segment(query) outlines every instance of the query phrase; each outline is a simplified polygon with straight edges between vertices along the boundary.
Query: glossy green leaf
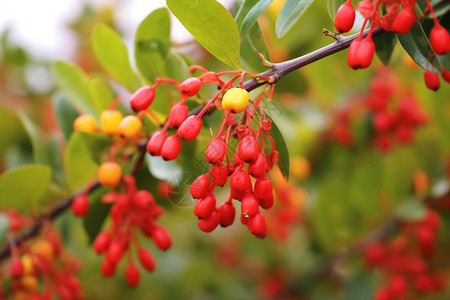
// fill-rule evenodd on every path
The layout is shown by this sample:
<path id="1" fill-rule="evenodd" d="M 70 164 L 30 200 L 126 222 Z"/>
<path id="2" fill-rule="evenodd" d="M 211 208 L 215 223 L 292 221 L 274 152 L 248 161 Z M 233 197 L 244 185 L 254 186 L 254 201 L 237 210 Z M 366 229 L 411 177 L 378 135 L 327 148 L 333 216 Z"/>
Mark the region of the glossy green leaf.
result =
<path id="1" fill-rule="evenodd" d="M 397 38 L 395 33 L 393 32 L 388 32 L 386 33 L 378 36 L 373 39 L 376 46 L 376 53 L 378 57 L 384 65 L 388 65 L 394 49 L 397 42 Z"/>
<path id="2" fill-rule="evenodd" d="M 257 22 L 257 20 L 266 9 L 271 3 L 274 0 L 261 0 L 256 3 L 249 11 L 244 18 L 241 26 L 240 27 L 240 39 L 242 40 L 250 30 Z"/>
<path id="3" fill-rule="evenodd" d="M 164 62 L 164 59 L 171 46 L 170 37 L 170 19 L 169 14 L 166 8 L 162 8 L 152 12 L 140 24 L 136 32 L 134 44 L 135 46 L 134 53 L 137 66 L 140 72 L 149 83 L 153 83 L 156 77 L 166 77 Z"/>
<path id="4" fill-rule="evenodd" d="M 102 24 L 95 26 L 92 37 L 92 42 L 95 55 L 104 68 L 117 80 L 126 88 L 130 91 L 136 90 L 140 85 L 139 80 L 130 65 L 128 51 L 119 34 L 111 28 L 105 25 Z"/>
<path id="5" fill-rule="evenodd" d="M 423 203 L 416 199 L 412 199 L 401 202 L 398 206 L 397 206 L 395 211 L 397 216 L 402 219 L 404 220 L 413 221 L 417 221 L 421 220 L 425 217 L 426 213 L 426 208 Z"/>
<path id="6" fill-rule="evenodd" d="M 4 243 L 3 242 L 6 236 L 9 231 L 9 220 L 6 214 L 4 213 L 0 213 L 0 245 Z"/>
<path id="7" fill-rule="evenodd" d="M 336 13 L 339 8 L 346 0 L 327 0 L 327 8 L 330 18 L 334 21 Z"/>
<path id="8" fill-rule="evenodd" d="M 281 10 L 276 22 L 276 34 L 278 38 L 283 37 L 295 24 L 310 5 L 314 0 L 286 0 Z"/>
<path id="9" fill-rule="evenodd" d="M 214 0 L 167 0 L 166 3 L 171 11 L 186 28 L 197 40 L 204 48 L 217 58 L 230 66 L 237 69 L 241 69 L 240 63 L 239 34 L 237 25 L 230 13 L 218 2 Z"/>
<path id="10" fill-rule="evenodd" d="M 437 73 L 441 73 L 442 67 L 436 54 L 432 49 L 429 40 L 424 31 L 420 22 L 415 22 L 410 31 L 403 35 L 397 35 L 398 38 L 402 46 L 412 59 L 419 65 L 423 68 L 432 72 Z"/>
<path id="11" fill-rule="evenodd" d="M 52 103 L 55 110 L 57 120 L 65 139 L 68 140 L 73 132 L 73 124 L 74 120 L 78 117 L 78 114 L 66 97 L 60 93 L 56 93 L 52 99 Z"/>
<path id="12" fill-rule="evenodd" d="M 68 142 L 64 158 L 65 166 L 65 172 L 66 178 L 71 190 L 75 191 L 82 187 L 91 180 L 92 180 L 98 167 L 98 163 L 94 161 L 91 155 L 90 150 L 81 132 L 74 132 Z"/>
<path id="13" fill-rule="evenodd" d="M 95 78 L 91 78 L 89 81 L 89 87 L 91 95 L 92 101 L 93 106 L 97 113 L 101 113 L 103 111 L 107 109 L 114 99 L 114 95 L 106 84 L 102 80 Z"/>
<path id="14" fill-rule="evenodd" d="M 256 23 L 250 30 L 247 35 L 244 39 L 241 44 L 241 57 L 246 65 L 246 69 L 251 69 L 255 72 L 261 72 L 268 69 L 262 66 L 262 59 L 258 55 L 258 53 L 262 54 L 266 60 L 270 61 L 270 57 L 269 52 L 266 45 L 262 31 L 258 23 Z"/>
<path id="15" fill-rule="evenodd" d="M 39 205 L 39 201 L 42 197 L 50 182 L 52 172 L 49 166 L 38 164 L 31 164 L 29 165 L 25 165 L 6 171 L 0 178 L 0 206 L 6 209 L 10 208 L 14 208 L 22 212 L 29 212 L 30 209 L 36 209 Z"/>
<path id="16" fill-rule="evenodd" d="M 87 214 L 83 219 L 83 226 L 89 238 L 89 242 L 92 243 L 101 230 L 110 210 L 111 206 L 110 204 L 106 204 L 101 201 L 101 196 L 106 193 L 108 189 L 102 187 L 89 194 L 89 198 L 90 206 Z"/>
<path id="17" fill-rule="evenodd" d="M 156 157 L 146 154 L 147 165 L 150 173 L 155 177 L 161 180 L 171 181 L 177 176 L 183 173 L 183 169 L 178 165 L 176 161 L 165 161 L 160 157 Z"/>
<path id="18" fill-rule="evenodd" d="M 58 61 L 52 65 L 52 70 L 57 84 L 62 93 L 64 94 L 74 107 L 88 114 L 96 115 L 96 112 L 93 107 L 89 87 L 89 77 L 77 66 L 66 62 Z"/>

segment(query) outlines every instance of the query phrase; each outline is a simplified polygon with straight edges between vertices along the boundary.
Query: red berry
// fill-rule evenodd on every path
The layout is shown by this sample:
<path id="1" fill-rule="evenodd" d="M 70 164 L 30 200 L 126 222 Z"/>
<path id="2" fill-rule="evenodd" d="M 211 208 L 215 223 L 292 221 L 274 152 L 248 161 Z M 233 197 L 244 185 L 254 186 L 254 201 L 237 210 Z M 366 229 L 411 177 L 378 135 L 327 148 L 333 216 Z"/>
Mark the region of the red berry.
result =
<path id="1" fill-rule="evenodd" d="M 429 227 L 434 230 L 437 230 L 439 227 L 441 223 L 441 220 L 439 214 L 434 211 L 430 210 L 428 210 L 424 220 L 421 221 L 421 225 L 422 224 Z"/>
<path id="2" fill-rule="evenodd" d="M 259 209 L 259 203 L 254 194 L 252 193 L 248 193 L 242 198 L 241 205 L 241 211 L 243 215 L 247 217 L 256 215 L 258 213 Z"/>
<path id="3" fill-rule="evenodd" d="M 377 131 L 384 131 L 388 130 L 391 126 L 392 123 L 391 118 L 387 112 L 383 111 L 378 111 L 374 116 L 373 120 L 374 126 Z"/>
<path id="4" fill-rule="evenodd" d="M 146 210 L 153 208 L 156 204 L 155 200 L 152 194 L 146 190 L 142 190 L 137 192 L 136 193 L 133 197 L 133 201 L 136 206 L 141 209 Z"/>
<path id="5" fill-rule="evenodd" d="M 440 88 L 440 80 L 438 74 L 431 72 L 427 70 L 424 70 L 424 78 L 426 86 L 430 89 L 436 91 Z"/>
<path id="6" fill-rule="evenodd" d="M 415 279 L 414 284 L 416 290 L 423 293 L 431 291 L 433 288 L 433 281 L 431 277 L 427 275 L 420 275 Z"/>
<path id="7" fill-rule="evenodd" d="M 148 271 L 153 271 L 156 265 L 155 259 L 154 258 L 150 251 L 144 248 L 139 248 L 138 251 L 138 258 L 142 266 Z"/>
<path id="8" fill-rule="evenodd" d="M 264 215 L 260 212 L 258 212 L 255 216 L 251 217 L 248 218 L 248 222 L 247 224 L 250 232 L 259 238 L 263 238 L 267 235 L 267 230 L 266 223 Z"/>
<path id="9" fill-rule="evenodd" d="M 161 149 L 166 139 L 166 136 L 164 132 L 158 131 L 152 135 L 147 144 L 146 149 L 149 154 L 153 156 L 159 156 L 161 152 Z"/>
<path id="10" fill-rule="evenodd" d="M 259 154 L 257 160 L 249 164 L 248 171 L 249 174 L 258 179 L 266 176 L 266 166 L 267 168 L 266 158 L 263 154 Z"/>
<path id="11" fill-rule="evenodd" d="M 202 125 L 202 121 L 199 117 L 195 115 L 196 116 L 191 116 L 186 119 L 180 126 L 177 131 L 177 134 L 183 139 L 189 141 L 193 140 L 197 137 L 200 132 Z"/>
<path id="12" fill-rule="evenodd" d="M 208 174 L 203 174 L 196 178 L 193 182 L 190 187 L 190 193 L 192 197 L 196 199 L 200 199 L 204 198 L 209 190 L 210 184 L 210 180 Z"/>
<path id="13" fill-rule="evenodd" d="M 121 260 L 124 250 L 124 246 L 121 242 L 117 241 L 113 241 L 108 247 L 107 256 L 106 256 L 108 260 L 109 261 L 114 264 L 116 264 Z"/>
<path id="14" fill-rule="evenodd" d="M 103 233 L 98 234 L 95 240 L 94 239 L 93 247 L 95 251 L 99 254 L 100 254 L 106 251 L 108 248 L 110 244 L 112 239 L 110 234 L 106 232 L 101 232 Z"/>
<path id="15" fill-rule="evenodd" d="M 131 287 L 135 287 L 139 284 L 140 278 L 139 270 L 137 268 L 133 263 L 129 263 L 126 268 L 125 270 L 125 274 L 126 280 L 129 286 Z"/>
<path id="16" fill-rule="evenodd" d="M 407 287 L 407 283 L 404 277 L 399 275 L 398 275 L 391 277 L 389 282 L 390 294 L 395 297 L 400 297 L 404 295 L 406 291 Z"/>
<path id="17" fill-rule="evenodd" d="M 444 27 L 439 24 L 436 24 L 433 28 L 430 33 L 430 41 L 433 49 L 437 54 L 441 55 L 445 54 L 450 51 L 450 37 L 449 33 Z"/>
<path id="18" fill-rule="evenodd" d="M 370 245 L 369 245 L 366 250 L 365 252 L 365 256 L 367 264 L 372 265 L 376 265 L 381 263 L 385 260 L 386 256 L 386 252 L 384 246 L 379 243 L 374 243 Z"/>
<path id="19" fill-rule="evenodd" d="M 16 257 L 12 259 L 11 263 L 10 272 L 12 277 L 20 277 L 23 275 L 24 271 L 24 267 L 20 259 L 21 258 Z"/>
<path id="20" fill-rule="evenodd" d="M 169 248 L 170 248 L 172 244 L 172 240 L 170 235 L 168 231 L 163 227 L 159 226 L 160 227 L 155 227 L 152 233 L 152 237 L 155 244 L 160 250 L 165 251 Z"/>
<path id="21" fill-rule="evenodd" d="M 402 9 L 398 14 L 395 19 L 393 23 L 393 29 L 397 34 L 401 34 L 401 35 L 405 34 L 410 30 L 417 18 L 414 12 L 414 7 L 412 6 L 407 6 Z"/>
<path id="22" fill-rule="evenodd" d="M 388 289 L 382 288 L 384 289 L 379 289 L 375 292 L 374 299 L 375 300 L 389 300 L 394 299 L 391 296 L 390 291 Z"/>
<path id="23" fill-rule="evenodd" d="M 414 133 L 413 128 L 411 125 L 407 124 L 401 124 L 403 125 L 399 125 L 396 130 L 396 135 L 399 141 L 403 143 L 409 143 L 413 141 L 414 138 L 413 131 Z"/>
<path id="24" fill-rule="evenodd" d="M 205 219 L 209 218 L 215 209 L 216 207 L 216 199 L 214 195 L 213 194 L 209 194 L 204 198 L 197 201 L 194 207 L 194 213 L 197 217 L 201 219 Z"/>
<path id="25" fill-rule="evenodd" d="M 266 177 L 259 179 L 255 182 L 254 193 L 259 202 L 259 205 L 264 209 L 268 209 L 272 207 L 274 203 L 273 188 L 272 183 L 270 179 Z"/>
<path id="26" fill-rule="evenodd" d="M 169 125 L 170 125 L 175 128 L 178 128 L 185 121 L 188 116 L 188 108 L 186 104 L 184 103 L 176 103 L 172 108 L 169 115 L 168 119 Z"/>
<path id="27" fill-rule="evenodd" d="M 214 210 L 209 217 L 210 218 L 204 219 L 199 219 L 197 223 L 198 227 L 203 231 L 207 233 L 208 233 L 214 230 L 219 224 L 221 219 L 218 210 Z"/>
<path id="28" fill-rule="evenodd" d="M 450 83 L 450 71 L 444 70 L 443 70 L 442 74 L 442 78 L 449 83 Z"/>
<path id="29" fill-rule="evenodd" d="M 245 136 L 240 142 L 238 145 L 237 150 L 236 150 L 241 160 L 247 163 L 250 163 L 256 161 L 258 157 L 259 153 L 259 145 L 257 141 L 254 137 L 250 136 Z"/>
<path id="30" fill-rule="evenodd" d="M 213 164 L 217 164 L 222 162 L 225 156 L 225 154 L 227 146 L 224 141 L 220 138 L 218 137 L 214 137 L 210 142 L 207 147 L 205 151 L 205 159 L 208 163 Z"/>
<path id="31" fill-rule="evenodd" d="M 336 14 L 335 19 L 335 27 L 340 33 L 344 33 L 350 31 L 353 26 L 355 18 L 355 10 L 351 3 L 351 1 L 347 1 L 340 6 Z"/>
<path id="32" fill-rule="evenodd" d="M 252 185 L 250 177 L 245 171 L 239 170 L 237 170 L 231 175 L 230 180 L 230 185 L 231 189 L 236 191 L 239 192 L 244 193 L 252 191 Z"/>
<path id="33" fill-rule="evenodd" d="M 72 213 L 76 216 L 81 217 L 85 216 L 88 211 L 89 207 L 89 201 L 87 195 L 83 194 L 78 196 L 76 196 L 71 205 L 71 209 Z"/>
<path id="34" fill-rule="evenodd" d="M 223 186 L 226 184 L 228 177 L 228 173 L 227 166 L 226 166 L 222 164 L 213 164 L 211 168 L 211 173 L 212 183 L 217 186 Z"/>
<path id="35" fill-rule="evenodd" d="M 105 277 L 110 277 L 114 275 L 116 271 L 116 264 L 111 262 L 111 261 L 106 258 L 102 261 L 101 268 L 101 274 Z"/>
<path id="36" fill-rule="evenodd" d="M 202 85 L 202 84 L 199 78 L 195 77 L 191 77 L 182 82 L 179 87 L 179 90 L 182 95 L 187 97 L 191 97 L 197 94 L 200 89 Z"/>
<path id="37" fill-rule="evenodd" d="M 218 208 L 218 210 L 220 214 L 220 224 L 222 227 L 226 227 L 230 226 L 234 222 L 235 216 L 235 209 L 234 205 L 230 202 L 223 202 Z"/>
<path id="38" fill-rule="evenodd" d="M 167 161 L 176 159 L 178 156 L 181 150 L 181 142 L 178 136 L 176 135 L 172 135 L 168 137 L 167 138 L 164 142 L 161 149 L 161 155 L 163 159 Z"/>
<path id="39" fill-rule="evenodd" d="M 139 89 L 132 95 L 130 100 L 130 104 L 133 110 L 136 112 L 147 109 L 151 104 L 154 99 L 155 95 L 154 87 L 150 86 L 144 86 Z"/>
<path id="40" fill-rule="evenodd" d="M 375 51 L 375 44 L 371 38 L 365 38 L 363 39 L 357 38 L 350 45 L 347 58 L 347 62 L 350 67 L 354 69 L 367 68 L 371 64 Z"/>

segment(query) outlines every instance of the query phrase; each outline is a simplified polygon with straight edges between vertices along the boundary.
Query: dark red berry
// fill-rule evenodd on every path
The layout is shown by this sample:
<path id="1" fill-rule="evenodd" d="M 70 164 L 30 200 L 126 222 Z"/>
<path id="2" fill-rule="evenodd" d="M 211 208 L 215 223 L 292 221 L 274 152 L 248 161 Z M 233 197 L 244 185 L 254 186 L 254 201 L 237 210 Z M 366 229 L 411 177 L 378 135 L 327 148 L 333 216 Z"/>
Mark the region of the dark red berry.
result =
<path id="1" fill-rule="evenodd" d="M 199 78 L 195 77 L 191 77 L 182 82 L 179 87 L 180 92 L 183 96 L 190 97 L 191 97 L 197 94 L 200 89 L 202 85 L 201 81 Z"/>
<path id="2" fill-rule="evenodd" d="M 442 74 L 442 78 L 449 83 L 450 83 L 450 71 L 444 70 L 443 70 Z"/>
<path id="3" fill-rule="evenodd" d="M 430 41 L 433 49 L 437 54 L 441 55 L 445 54 L 450 51 L 450 36 L 448 31 L 441 25 L 440 24 L 436 24 L 433 28 L 430 33 Z"/>
<path id="4" fill-rule="evenodd" d="M 155 259 L 154 258 L 150 251 L 142 247 L 138 249 L 138 258 L 142 266 L 148 271 L 153 271 L 156 265 Z"/>
<path id="5" fill-rule="evenodd" d="M 154 133 L 149 140 L 146 147 L 148 153 L 153 156 L 159 156 L 161 152 L 161 149 L 166 139 L 166 137 L 165 133 L 159 131 L 155 133 Z"/>
<path id="6" fill-rule="evenodd" d="M 213 164 L 217 164 L 222 162 L 224 158 L 226 150 L 226 145 L 224 141 L 220 138 L 218 137 L 214 137 L 210 142 L 207 147 L 205 151 L 205 159 L 208 163 Z"/>
<path id="7" fill-rule="evenodd" d="M 228 177 L 228 173 L 227 166 L 226 166 L 222 164 L 213 164 L 211 168 L 211 173 L 212 183 L 217 186 L 223 186 L 226 184 Z"/>
<path id="8" fill-rule="evenodd" d="M 88 211 L 89 207 L 89 201 L 87 195 L 83 194 L 78 196 L 76 196 L 71 205 L 71 209 L 72 213 L 76 216 L 81 217 L 85 216 Z"/>
<path id="9" fill-rule="evenodd" d="M 401 34 L 401 35 L 405 34 L 410 30 L 417 18 L 414 12 L 414 7 L 412 6 L 407 6 L 400 11 L 396 17 L 393 23 L 393 29 L 397 34 Z"/>
<path id="10" fill-rule="evenodd" d="M 161 151 L 161 155 L 163 159 L 167 161 L 176 159 L 178 156 L 181 150 L 181 142 L 178 136 L 176 135 L 172 135 L 168 137 L 167 138 L 162 146 Z"/>
<path id="11" fill-rule="evenodd" d="M 193 182 L 190 187 L 190 193 L 192 197 L 196 199 L 200 199 L 204 198 L 209 190 L 210 184 L 210 180 L 208 174 L 203 174 L 196 178 Z"/>
<path id="12" fill-rule="evenodd" d="M 231 175 L 230 180 L 230 185 L 231 189 L 242 193 L 251 192 L 252 190 L 252 185 L 250 177 L 245 171 L 241 170 L 237 170 Z"/>
<path id="13" fill-rule="evenodd" d="M 176 103 L 172 108 L 169 115 L 168 119 L 169 125 L 170 125 L 175 128 L 179 128 L 183 122 L 187 119 L 188 115 L 188 108 L 186 104 L 184 103 Z"/>
<path id="14" fill-rule="evenodd" d="M 258 212 L 255 216 L 251 217 L 248 218 L 248 222 L 247 224 L 250 232 L 259 238 L 263 238 L 267 235 L 267 230 L 266 223 L 264 215 L 260 212 Z"/>
<path id="15" fill-rule="evenodd" d="M 141 190 L 141 191 L 136 192 L 134 196 L 133 197 L 133 201 L 136 206 L 141 209 L 146 210 L 153 208 L 156 204 L 155 200 L 152 194 L 149 192 L 145 190 Z"/>
<path id="16" fill-rule="evenodd" d="M 440 80 L 438 74 L 431 72 L 427 70 L 424 70 L 424 80 L 427 87 L 428 88 L 432 90 L 437 91 L 440 87 Z"/>
<path id="17" fill-rule="evenodd" d="M 201 219 L 205 219 L 209 218 L 216 207 L 216 199 L 214 195 L 209 193 L 206 197 L 197 201 L 194 207 L 194 213 L 197 217 Z"/>
<path id="18" fill-rule="evenodd" d="M 256 161 L 258 157 L 259 153 L 259 145 L 257 141 L 254 137 L 250 136 L 245 136 L 240 142 L 238 145 L 237 150 L 236 150 L 241 160 L 247 163 L 250 163 Z"/>
<path id="19" fill-rule="evenodd" d="M 125 270 L 125 274 L 126 280 L 129 286 L 131 287 L 135 287 L 139 284 L 140 278 L 140 274 L 138 269 L 132 262 L 128 264 Z"/>
<path id="20" fill-rule="evenodd" d="M 341 5 L 338 10 L 335 17 L 335 27 L 340 33 L 344 33 L 350 31 L 353 26 L 355 18 L 355 10 L 351 3 L 351 1 L 347 1 Z"/>
<path id="21" fill-rule="evenodd" d="M 227 227 L 233 224 L 235 217 L 235 209 L 234 205 L 230 202 L 223 202 L 218 208 L 218 210 L 220 214 L 220 225 L 223 227 Z"/>
<path id="22" fill-rule="evenodd" d="M 110 234 L 106 232 L 101 232 L 101 233 L 97 235 L 96 239 L 94 240 L 93 247 L 95 251 L 99 254 L 100 254 L 106 251 L 108 248 L 110 244 L 112 239 Z"/>
<path id="23" fill-rule="evenodd" d="M 160 250 L 165 251 L 169 248 L 170 248 L 172 244 L 172 240 L 170 235 L 168 231 L 163 227 L 158 226 L 160 227 L 155 227 L 152 233 L 152 237 L 155 244 Z"/>
<path id="24" fill-rule="evenodd" d="M 266 173 L 267 164 L 266 163 L 266 158 L 263 154 L 259 154 L 257 160 L 249 164 L 248 171 L 249 174 L 258 179 L 261 178 L 265 177 Z"/>
<path id="25" fill-rule="evenodd" d="M 154 87 L 150 86 L 144 86 L 139 89 L 132 95 L 130 100 L 130 104 L 132 108 L 135 112 L 141 111 L 147 109 L 151 104 L 154 99 L 155 95 Z"/>
<path id="26" fill-rule="evenodd" d="M 203 231 L 207 233 L 211 232 L 212 231 L 219 225 L 220 221 L 220 212 L 219 214 L 218 210 L 214 210 L 209 217 L 210 218 L 204 219 L 199 219 L 197 223 L 198 227 Z"/>
<path id="27" fill-rule="evenodd" d="M 254 194 L 252 193 L 248 193 L 242 198 L 241 205 L 241 211 L 243 215 L 247 217 L 256 215 L 256 214 L 259 210 L 259 203 Z"/>
<path id="28" fill-rule="evenodd" d="M 259 202 L 259 205 L 264 209 L 268 209 L 272 207 L 274 203 L 273 188 L 272 183 L 270 179 L 266 177 L 259 179 L 255 182 L 254 193 Z"/>
<path id="29" fill-rule="evenodd" d="M 20 277 L 22 276 L 24 271 L 24 267 L 20 259 L 21 258 L 16 257 L 12 259 L 10 269 L 10 273 L 12 277 Z"/>

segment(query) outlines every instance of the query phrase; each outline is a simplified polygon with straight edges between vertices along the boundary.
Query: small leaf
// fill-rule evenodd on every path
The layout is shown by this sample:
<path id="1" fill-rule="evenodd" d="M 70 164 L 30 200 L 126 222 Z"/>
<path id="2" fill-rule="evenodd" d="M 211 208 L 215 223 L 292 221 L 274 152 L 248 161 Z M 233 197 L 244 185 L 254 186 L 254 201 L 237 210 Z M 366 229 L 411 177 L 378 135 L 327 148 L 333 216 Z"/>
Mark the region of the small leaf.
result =
<path id="1" fill-rule="evenodd" d="M 346 0 L 327 0 L 327 8 L 329 15 L 333 22 L 334 22 L 335 17 L 336 13 L 339 8 Z"/>
<path id="2" fill-rule="evenodd" d="M 89 194 L 88 199 L 89 197 L 90 206 L 88 212 L 83 220 L 83 226 L 89 238 L 89 242 L 92 243 L 95 239 L 101 230 L 104 223 L 110 211 L 111 205 L 103 203 L 100 198 L 104 194 L 109 190 L 102 187 Z"/>
<path id="3" fill-rule="evenodd" d="M 92 40 L 94 52 L 97 58 L 104 68 L 117 80 L 126 88 L 131 92 L 140 87 L 139 80 L 130 65 L 127 48 L 118 34 L 118 33 L 111 28 L 103 24 L 99 24 L 94 29 L 92 37 Z"/>
<path id="4" fill-rule="evenodd" d="M 424 31 L 420 22 L 415 22 L 410 31 L 403 35 L 397 35 L 398 38 L 402 46 L 412 59 L 419 65 L 423 68 L 429 71 L 436 73 L 441 73 L 442 67 L 437 56 L 431 47 L 429 40 Z"/>
<path id="5" fill-rule="evenodd" d="M 426 213 L 426 209 L 422 202 L 421 202 L 416 199 L 411 199 L 401 202 L 396 208 L 396 216 L 404 220 L 413 221 L 417 221 L 422 220 L 425 216 Z"/>
<path id="6" fill-rule="evenodd" d="M 74 107 L 88 114 L 96 115 L 96 112 L 93 107 L 88 84 L 89 78 L 78 66 L 57 60 L 52 66 L 52 70 L 57 84 L 63 94 L 64 94 Z"/>
<path id="7" fill-rule="evenodd" d="M 2 244 L 6 236 L 9 231 L 9 220 L 6 214 L 4 213 L 0 213 L 0 245 Z"/>
<path id="8" fill-rule="evenodd" d="M 276 33 L 278 38 L 283 37 L 295 24 L 310 5 L 314 0 L 286 0 L 281 10 L 276 22 Z"/>
<path id="9" fill-rule="evenodd" d="M 378 57 L 384 65 L 388 65 L 394 49 L 397 42 L 396 34 L 393 32 L 388 32 L 376 37 L 373 39 L 376 46 L 376 53 Z"/>
<path id="10" fill-rule="evenodd" d="M 39 201 L 42 197 L 47 188 L 51 178 L 52 171 L 48 166 L 37 164 L 31 164 L 29 165 L 24 165 L 7 171 L 0 176 L 0 206 L 6 209 L 14 208 L 22 212 L 29 212 L 29 210 L 38 208 L 40 205 Z"/>
<path id="11" fill-rule="evenodd" d="M 94 161 L 91 155 L 90 150 L 80 132 L 74 132 L 70 138 L 68 142 L 66 150 L 64 159 L 65 163 L 65 172 L 66 178 L 70 187 L 73 191 L 77 190 L 89 182 L 93 177 L 96 171 L 97 171 L 98 165 L 96 161 Z"/>
<path id="12" fill-rule="evenodd" d="M 261 0 L 256 3 L 249 11 L 245 17 L 240 28 L 240 35 L 241 41 L 245 36 L 250 30 L 257 22 L 257 20 L 266 9 L 271 3 L 274 0 Z"/>
<path id="13" fill-rule="evenodd" d="M 135 51 L 134 53 L 137 66 L 141 74 L 152 84 L 157 77 L 166 77 L 164 59 L 171 46 L 170 35 L 170 19 L 169 14 L 166 8 L 162 8 L 152 12 L 140 24 L 136 32 L 134 44 Z"/>
<path id="14" fill-rule="evenodd" d="M 114 99 L 114 95 L 105 83 L 99 79 L 95 78 L 91 78 L 89 81 L 89 89 L 91 94 L 92 102 L 93 106 L 97 113 L 101 114 L 100 113 L 108 108 L 111 103 Z"/>
<path id="15" fill-rule="evenodd" d="M 167 0 L 166 2 L 170 10 L 203 47 L 220 60 L 236 69 L 241 69 L 240 62 L 239 39 L 239 33 L 236 23 L 230 13 L 220 3 L 215 0 Z"/>
<path id="16" fill-rule="evenodd" d="M 74 120 L 78 117 L 78 113 L 69 102 L 66 97 L 65 97 L 60 93 L 56 93 L 52 99 L 52 103 L 55 110 L 57 120 L 65 139 L 68 140 L 73 132 L 73 124 Z"/>

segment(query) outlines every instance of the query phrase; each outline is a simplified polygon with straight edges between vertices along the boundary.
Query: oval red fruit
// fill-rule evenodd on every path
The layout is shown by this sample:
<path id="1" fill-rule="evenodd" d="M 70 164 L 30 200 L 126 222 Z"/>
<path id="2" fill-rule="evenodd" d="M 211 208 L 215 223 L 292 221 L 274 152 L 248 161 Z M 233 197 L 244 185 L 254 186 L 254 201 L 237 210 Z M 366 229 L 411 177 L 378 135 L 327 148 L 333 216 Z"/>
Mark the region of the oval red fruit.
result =
<path id="1" fill-rule="evenodd" d="M 150 106 L 153 101 L 155 96 L 155 92 L 153 87 L 151 86 L 144 86 L 139 89 L 132 95 L 130 100 L 130 104 L 132 108 L 135 112 L 141 111 L 146 109 Z"/>
<path id="2" fill-rule="evenodd" d="M 200 132 L 202 125 L 202 121 L 199 117 L 195 115 L 196 116 L 189 116 L 180 126 L 177 131 L 177 134 L 183 139 L 189 141 L 193 140 L 197 137 Z"/>
<path id="3" fill-rule="evenodd" d="M 172 240 L 170 235 L 169 233 L 164 227 L 158 226 L 159 227 L 155 227 L 152 233 L 152 237 L 155 244 L 160 250 L 165 251 L 169 248 L 170 248 L 172 244 Z"/>
<path id="4" fill-rule="evenodd" d="M 193 182 L 190 187 L 190 193 L 193 198 L 198 199 L 204 198 L 209 190 L 210 184 L 209 174 L 203 174 L 196 178 Z"/>
<path id="5" fill-rule="evenodd" d="M 149 154 L 153 156 L 159 156 L 161 152 L 161 149 L 167 137 L 166 136 L 162 131 L 158 131 L 152 135 L 147 144 L 146 149 Z"/>
<path id="6" fill-rule="evenodd" d="M 197 223 L 198 227 L 203 231 L 207 233 L 211 232 L 212 231 L 219 225 L 220 221 L 220 212 L 219 214 L 218 210 L 214 210 L 209 217 L 210 218 L 204 219 L 199 219 Z"/>
<path id="7" fill-rule="evenodd" d="M 176 103 L 172 108 L 169 115 L 168 119 L 169 125 L 175 128 L 179 128 L 183 122 L 187 119 L 188 115 L 188 108 L 186 104 L 184 103 Z"/>
<path id="8" fill-rule="evenodd" d="M 191 97 L 197 94 L 200 89 L 202 85 L 201 81 L 199 78 L 195 77 L 191 77 L 182 82 L 179 87 L 179 90 L 182 95 L 187 97 Z"/>
<path id="9" fill-rule="evenodd" d="M 167 161 L 176 159 L 178 156 L 181 150 L 181 142 L 178 136 L 176 135 L 172 135 L 168 137 L 167 138 L 164 142 L 161 149 L 161 155 L 163 159 Z"/>
<path id="10" fill-rule="evenodd" d="M 355 10 L 351 3 L 351 1 L 347 1 L 341 5 L 336 13 L 335 20 L 335 27 L 340 33 L 344 33 L 350 31 L 353 26 L 355 18 Z"/>

